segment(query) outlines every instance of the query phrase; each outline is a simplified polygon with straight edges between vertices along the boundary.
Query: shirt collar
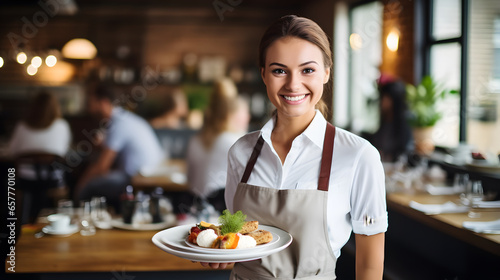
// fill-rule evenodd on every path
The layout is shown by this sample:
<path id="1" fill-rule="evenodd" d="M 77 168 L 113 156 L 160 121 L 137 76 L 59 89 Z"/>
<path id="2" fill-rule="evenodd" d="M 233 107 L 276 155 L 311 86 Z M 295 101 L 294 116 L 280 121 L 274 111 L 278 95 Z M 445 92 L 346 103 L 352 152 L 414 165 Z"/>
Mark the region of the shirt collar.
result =
<path id="1" fill-rule="evenodd" d="M 309 140 L 320 148 L 323 148 L 324 137 L 326 129 L 326 120 L 323 116 L 320 111 L 316 109 L 316 113 L 315 116 L 310 124 L 306 129 L 301 135 L 303 135 L 309 139 Z M 261 134 L 266 142 L 271 143 L 271 133 L 274 128 L 276 120 L 276 114 L 261 128 Z"/>

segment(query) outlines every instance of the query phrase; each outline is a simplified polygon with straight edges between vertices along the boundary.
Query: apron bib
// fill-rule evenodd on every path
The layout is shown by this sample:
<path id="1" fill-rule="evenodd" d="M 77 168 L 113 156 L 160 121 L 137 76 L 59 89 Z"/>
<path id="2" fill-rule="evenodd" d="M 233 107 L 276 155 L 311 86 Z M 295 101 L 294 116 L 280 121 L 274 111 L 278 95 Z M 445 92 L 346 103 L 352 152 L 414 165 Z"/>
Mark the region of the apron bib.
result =
<path id="1" fill-rule="evenodd" d="M 318 189 L 308 190 L 284 189 L 280 190 L 252 185 L 246 183 L 251 173 L 265 141 L 260 137 L 254 149 L 247 165 L 241 181 L 238 185 L 234 200 L 234 212 L 240 210 L 247 215 L 247 220 L 257 220 L 260 224 L 278 227 L 290 233 L 293 238 L 292 244 L 282 251 L 254 261 L 236 263 L 231 274 L 231 279 L 336 279 L 335 272 L 336 258 L 331 248 L 328 235 L 327 222 L 327 204 L 329 180 L 333 153 L 333 147 L 335 135 L 335 127 L 328 123 L 325 135 L 320 174 L 318 182 Z"/>

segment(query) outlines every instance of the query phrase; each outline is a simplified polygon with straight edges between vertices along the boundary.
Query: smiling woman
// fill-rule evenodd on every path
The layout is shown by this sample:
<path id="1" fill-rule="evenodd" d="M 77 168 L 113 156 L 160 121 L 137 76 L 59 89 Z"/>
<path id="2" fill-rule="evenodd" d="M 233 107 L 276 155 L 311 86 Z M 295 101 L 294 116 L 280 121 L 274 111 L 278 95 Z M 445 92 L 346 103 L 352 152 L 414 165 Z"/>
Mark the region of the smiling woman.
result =
<path id="1" fill-rule="evenodd" d="M 382 279 L 384 251 L 384 233 L 387 227 L 384 174 L 378 151 L 365 140 L 353 134 L 329 124 L 317 108 L 321 103 L 324 87 L 329 80 L 332 63 L 327 36 L 316 23 L 308 19 L 294 16 L 285 16 L 277 21 L 264 33 L 259 50 L 261 76 L 266 86 L 269 99 L 276 108 L 276 112 L 260 131 L 250 133 L 239 139 L 230 150 L 225 198 L 228 209 L 233 213 L 240 210 L 246 214 L 249 220 L 257 220 L 262 224 L 277 227 L 291 234 L 295 240 L 287 249 L 256 261 L 235 263 L 231 279 L 290 279 L 316 277 L 320 279 L 335 279 L 335 266 L 342 247 L 354 230 L 356 243 L 356 271 L 358 279 Z M 221 264 L 204 264 L 219 269 Z M 367 219 L 373 222 L 367 224 Z"/>

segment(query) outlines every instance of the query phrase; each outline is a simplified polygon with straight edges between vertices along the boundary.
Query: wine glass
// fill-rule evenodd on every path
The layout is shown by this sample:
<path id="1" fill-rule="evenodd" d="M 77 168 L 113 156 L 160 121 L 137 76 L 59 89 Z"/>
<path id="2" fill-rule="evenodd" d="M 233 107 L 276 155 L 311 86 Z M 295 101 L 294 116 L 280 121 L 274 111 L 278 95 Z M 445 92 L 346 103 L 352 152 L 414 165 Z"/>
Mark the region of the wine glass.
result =
<path id="1" fill-rule="evenodd" d="M 479 218 L 481 215 L 479 211 L 478 210 L 478 202 L 482 201 L 483 197 L 484 197 L 484 193 L 481 181 L 476 180 L 478 181 L 472 181 L 471 186 L 469 197 L 470 209 L 468 215 L 468 217 L 473 218 Z"/>

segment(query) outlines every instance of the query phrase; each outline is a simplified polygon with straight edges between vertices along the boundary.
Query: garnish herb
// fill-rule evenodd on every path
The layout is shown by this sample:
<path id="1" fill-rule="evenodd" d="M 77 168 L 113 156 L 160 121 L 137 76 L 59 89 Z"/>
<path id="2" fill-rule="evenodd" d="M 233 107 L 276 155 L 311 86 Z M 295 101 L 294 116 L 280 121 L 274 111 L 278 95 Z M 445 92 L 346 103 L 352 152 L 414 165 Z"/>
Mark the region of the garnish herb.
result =
<path id="1" fill-rule="evenodd" d="M 218 220 L 221 225 L 220 226 L 221 234 L 224 235 L 228 233 L 236 233 L 241 230 L 241 229 L 245 222 L 245 220 L 247 216 L 240 211 L 235 212 L 237 213 L 231 214 L 229 210 L 225 209 L 222 213 Z"/>

